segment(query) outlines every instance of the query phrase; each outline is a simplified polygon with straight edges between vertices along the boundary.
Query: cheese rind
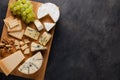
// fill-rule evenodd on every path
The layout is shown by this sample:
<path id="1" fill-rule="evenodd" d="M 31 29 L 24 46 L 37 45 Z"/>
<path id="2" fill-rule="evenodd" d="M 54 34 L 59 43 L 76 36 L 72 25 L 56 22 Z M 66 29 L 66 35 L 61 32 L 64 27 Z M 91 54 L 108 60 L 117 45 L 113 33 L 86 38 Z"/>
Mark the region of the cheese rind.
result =
<path id="1" fill-rule="evenodd" d="M 25 57 L 24 56 L 20 50 L 18 51 L 17 51 L 9 56 L 5 58 L 4 57 L 1 61 L 0 59 L 0 67 L 7 77 L 17 66 L 18 66 Z"/>
<path id="2" fill-rule="evenodd" d="M 25 35 L 35 40 L 37 40 L 40 34 L 38 31 L 30 27 L 27 27 L 24 34 Z"/>
<path id="3" fill-rule="evenodd" d="M 51 23 L 45 22 L 44 25 L 46 30 L 49 31 L 55 26 L 55 23 Z"/>
<path id="4" fill-rule="evenodd" d="M 38 19 L 40 19 L 46 16 L 47 15 L 48 15 L 52 18 L 54 22 L 57 22 L 60 16 L 60 12 L 59 7 L 58 7 L 54 4 L 49 2 L 44 4 L 43 4 L 38 8 L 38 12 L 37 15 Z"/>
<path id="5" fill-rule="evenodd" d="M 21 73 L 28 74 L 33 74 L 39 70 L 41 68 L 43 60 L 43 56 L 42 56 L 41 52 L 37 52 L 36 54 L 26 60 L 18 69 Z"/>
<path id="6" fill-rule="evenodd" d="M 41 31 L 43 29 L 43 25 L 42 24 L 39 20 L 35 20 L 34 23 L 35 24 L 37 29 L 39 30 L 37 31 Z"/>
<path id="7" fill-rule="evenodd" d="M 52 35 L 46 32 L 45 31 L 39 39 L 39 42 L 40 44 L 45 46 L 50 40 L 52 36 L 50 36 Z"/>
<path id="8" fill-rule="evenodd" d="M 34 51 L 42 50 L 46 50 L 48 48 L 46 47 L 45 47 L 40 44 L 33 42 L 31 44 L 31 49 L 32 53 Z"/>

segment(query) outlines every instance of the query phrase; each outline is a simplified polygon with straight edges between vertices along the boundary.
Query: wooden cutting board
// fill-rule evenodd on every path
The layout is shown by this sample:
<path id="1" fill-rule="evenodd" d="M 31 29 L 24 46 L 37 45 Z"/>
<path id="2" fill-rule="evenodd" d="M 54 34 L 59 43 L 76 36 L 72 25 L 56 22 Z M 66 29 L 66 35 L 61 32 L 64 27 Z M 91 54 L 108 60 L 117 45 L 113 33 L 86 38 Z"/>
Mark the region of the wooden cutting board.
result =
<path id="1" fill-rule="evenodd" d="M 42 51 L 43 59 L 44 57 L 42 66 L 39 71 L 34 74 L 30 75 L 27 75 L 22 73 L 18 71 L 18 67 L 19 67 L 18 65 L 17 68 L 10 74 L 13 75 L 23 77 L 31 79 L 40 80 L 44 80 L 44 77 L 45 73 L 48 60 L 49 55 L 52 42 L 54 33 L 55 27 L 49 32 L 52 36 L 52 37 L 48 44 L 47 43 L 47 47 L 48 49 L 44 51 Z M 1 41 L 4 37 L 7 38 L 13 38 L 14 40 L 14 38 L 8 35 L 7 28 L 5 24 L 3 27 L 2 37 L 1 35 Z M 42 3 L 33 1 L 30 2 L 34 5 L 33 6 L 34 12 L 37 13 L 38 7 L 40 7 Z M 43 22 L 53 22 L 53 20 L 48 16 L 45 17 L 39 21 Z M 32 23 L 28 25 L 24 24 L 22 21 L 22 28 L 25 29 L 27 25 L 28 27 L 29 26 L 35 29 L 36 29 L 35 25 Z M 7 17 L 12 15 L 9 9 L 9 6 L 7 10 L 6 17 Z M 30 57 L 34 54 L 32 53 L 29 55 L 25 55 L 26 58 Z M 9 0 L 9 4 L 10 3 L 14 0 Z M 44 30 L 39 33 L 41 34 L 46 30 Z M 28 37 L 24 36 L 23 35 L 23 39 Z M 31 39 L 30 39 L 31 42 L 35 40 Z M 0 71 L 2 72 L 1 69 Z M 22 64 L 21 62 L 20 66 L 21 64 Z"/>

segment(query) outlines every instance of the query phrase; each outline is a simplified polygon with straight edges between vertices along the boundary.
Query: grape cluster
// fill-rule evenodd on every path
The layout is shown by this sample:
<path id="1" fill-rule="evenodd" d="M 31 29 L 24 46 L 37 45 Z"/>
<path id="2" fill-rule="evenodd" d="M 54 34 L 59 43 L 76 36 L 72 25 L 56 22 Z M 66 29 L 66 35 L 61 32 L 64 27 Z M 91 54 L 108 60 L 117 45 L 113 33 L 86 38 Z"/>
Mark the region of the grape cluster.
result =
<path id="1" fill-rule="evenodd" d="M 14 15 L 21 16 L 23 21 L 26 23 L 28 23 L 33 22 L 35 17 L 35 13 L 33 11 L 33 6 L 29 0 L 19 0 L 15 2 L 9 4 L 10 9 L 13 14 Z"/>

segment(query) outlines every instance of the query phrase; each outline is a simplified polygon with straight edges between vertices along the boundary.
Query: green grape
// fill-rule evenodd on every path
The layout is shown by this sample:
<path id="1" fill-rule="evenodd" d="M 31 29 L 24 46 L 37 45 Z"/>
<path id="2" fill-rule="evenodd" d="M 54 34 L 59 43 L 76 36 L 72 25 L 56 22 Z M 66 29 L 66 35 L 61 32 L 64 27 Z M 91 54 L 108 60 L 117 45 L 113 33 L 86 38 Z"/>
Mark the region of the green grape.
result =
<path id="1" fill-rule="evenodd" d="M 20 11 L 16 11 L 17 15 L 20 15 L 22 13 Z"/>
<path id="2" fill-rule="evenodd" d="M 28 1 L 25 3 L 30 6 L 32 4 L 30 3 L 32 2 Z"/>
<path id="3" fill-rule="evenodd" d="M 9 4 L 10 9 L 13 9 L 14 5 L 14 3 L 10 3 L 12 4 Z"/>
<path id="4" fill-rule="evenodd" d="M 22 16 L 22 20 L 25 21 L 26 21 L 26 17 Z"/>
<path id="5" fill-rule="evenodd" d="M 14 7 L 13 10 L 16 11 L 17 9 L 18 8 Z"/>
<path id="6" fill-rule="evenodd" d="M 30 9 L 26 9 L 25 12 L 28 13 L 30 12 Z"/>
<path id="7" fill-rule="evenodd" d="M 25 11 L 23 12 L 22 13 L 22 17 L 27 15 Z"/>
<path id="8" fill-rule="evenodd" d="M 33 9 L 30 7 L 28 7 L 28 8 L 31 13 Z"/>
<path id="9" fill-rule="evenodd" d="M 23 0 L 21 1 L 25 4 L 27 1 L 28 0 Z"/>
<path id="10" fill-rule="evenodd" d="M 26 9 L 30 6 L 26 4 L 22 5 L 25 7 L 23 8 L 27 8 Z"/>
<path id="11" fill-rule="evenodd" d="M 28 19 L 29 17 L 29 20 L 32 16 L 32 14 L 30 12 L 27 16 Z"/>
<path id="12" fill-rule="evenodd" d="M 17 15 L 17 13 L 15 12 L 11 12 L 14 14 L 12 15 Z"/>
<path id="13" fill-rule="evenodd" d="M 32 11 L 31 13 L 33 17 L 35 17 L 35 13 Z"/>
<path id="14" fill-rule="evenodd" d="M 21 16 L 22 20 L 26 23 L 28 23 L 33 22 L 35 17 L 35 13 L 33 11 L 33 6 L 29 0 L 19 0 L 13 3 L 9 4 L 10 9 L 13 14 L 14 15 Z"/>
<path id="15" fill-rule="evenodd" d="M 28 19 L 27 18 L 25 22 L 27 23 L 29 23 L 32 22 Z"/>
<path id="16" fill-rule="evenodd" d="M 18 1 L 17 0 L 16 5 L 20 5 L 21 3 L 22 2 Z"/>
<path id="17" fill-rule="evenodd" d="M 19 4 L 17 7 L 16 5 L 16 9 L 19 10 L 20 8 Z"/>

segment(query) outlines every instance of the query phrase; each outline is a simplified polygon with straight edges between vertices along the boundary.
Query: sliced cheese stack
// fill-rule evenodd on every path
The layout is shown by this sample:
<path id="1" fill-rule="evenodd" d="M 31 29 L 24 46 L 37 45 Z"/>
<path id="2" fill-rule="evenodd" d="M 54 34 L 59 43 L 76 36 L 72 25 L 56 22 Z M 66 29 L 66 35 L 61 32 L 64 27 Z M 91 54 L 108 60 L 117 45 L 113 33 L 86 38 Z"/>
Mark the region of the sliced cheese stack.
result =
<path id="1" fill-rule="evenodd" d="M 36 54 L 26 60 L 18 69 L 21 73 L 28 74 L 33 74 L 39 70 L 42 64 L 43 60 L 43 58 L 41 52 L 37 52 Z"/>
<path id="2" fill-rule="evenodd" d="M 49 31 L 55 26 L 55 23 L 51 23 L 45 22 L 44 25 L 46 30 Z"/>
<path id="3" fill-rule="evenodd" d="M 8 32 L 13 32 L 22 30 L 21 20 L 18 19 L 13 17 L 14 16 L 10 16 L 5 19 L 4 20 L 5 23 L 7 28 Z"/>
<path id="4" fill-rule="evenodd" d="M 54 22 L 57 22 L 60 16 L 60 13 L 59 8 L 54 4 L 49 2 L 44 4 L 43 4 L 39 7 L 37 15 L 38 19 L 40 19 L 48 15 L 52 18 Z"/>
<path id="5" fill-rule="evenodd" d="M 31 51 L 34 52 L 32 51 L 44 50 L 48 48 L 41 45 L 34 42 L 32 42 L 31 45 Z"/>
<path id="6" fill-rule="evenodd" d="M 5 58 L 1 60 L 0 61 L 0 67 L 5 74 L 5 75 L 9 75 L 21 62 L 25 57 L 24 56 L 20 50 L 16 52 Z"/>

